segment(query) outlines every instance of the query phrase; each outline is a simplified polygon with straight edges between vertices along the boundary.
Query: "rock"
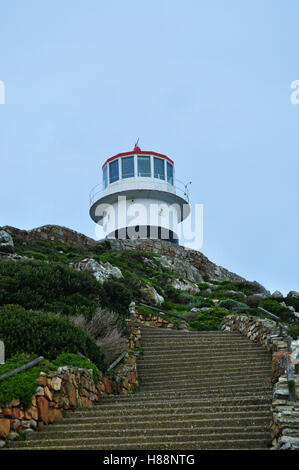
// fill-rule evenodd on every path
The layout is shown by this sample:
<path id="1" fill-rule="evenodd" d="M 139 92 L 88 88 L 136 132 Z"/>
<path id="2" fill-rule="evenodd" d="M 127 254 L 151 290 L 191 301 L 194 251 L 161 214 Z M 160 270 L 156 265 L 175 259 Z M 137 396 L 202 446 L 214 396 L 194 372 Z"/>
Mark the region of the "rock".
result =
<path id="1" fill-rule="evenodd" d="M 11 226 L 3 226 L 2 229 L 6 231 L 11 235 L 20 238 L 25 242 L 31 242 L 37 240 L 41 240 L 61 242 L 75 247 L 81 250 L 85 250 L 89 248 L 93 248 L 97 245 L 97 241 L 94 240 L 81 233 L 77 232 L 74 230 L 61 226 L 55 225 L 43 225 L 45 226 L 38 227 L 28 231 L 19 229 Z"/>
<path id="2" fill-rule="evenodd" d="M 57 391 L 61 389 L 61 387 L 62 379 L 58 377 L 53 377 L 51 380 L 51 386 L 53 390 Z"/>
<path id="3" fill-rule="evenodd" d="M 212 294 L 212 289 L 210 288 L 208 288 L 206 289 L 200 293 L 204 296 L 210 296 L 208 295 Z"/>
<path id="4" fill-rule="evenodd" d="M 46 398 L 50 401 L 52 401 L 53 397 L 51 392 L 47 386 L 44 389 L 44 394 Z"/>
<path id="5" fill-rule="evenodd" d="M 12 237 L 9 233 L 4 230 L 0 230 L 0 249 L 3 247 L 9 247 L 13 248 L 14 246 L 13 238 Z"/>
<path id="6" fill-rule="evenodd" d="M 299 298 L 299 292 L 295 291 L 290 291 L 287 295 L 287 297 L 295 298 Z"/>
<path id="7" fill-rule="evenodd" d="M 156 259 L 158 259 L 162 266 L 177 274 L 181 275 L 183 278 L 187 279 L 192 282 L 202 282 L 203 280 L 202 276 L 199 272 L 197 268 L 190 263 L 185 260 L 181 260 L 178 256 L 171 259 L 163 255 Z"/>
<path id="8" fill-rule="evenodd" d="M 143 302 L 145 303 L 149 303 L 150 305 L 159 306 L 164 302 L 164 300 L 163 296 L 159 295 L 153 286 L 147 284 L 141 288 L 142 298 Z"/>
<path id="9" fill-rule="evenodd" d="M 7 439 L 12 441 L 16 439 L 17 438 L 19 434 L 16 432 L 10 432 L 7 437 Z"/>
<path id="10" fill-rule="evenodd" d="M 64 384 L 63 389 L 64 387 L 64 392 L 67 394 L 69 402 L 70 407 L 72 408 L 76 408 L 77 404 L 77 400 L 76 389 L 72 383 L 68 382 Z"/>
<path id="11" fill-rule="evenodd" d="M 200 290 L 196 284 L 190 281 L 186 280 L 172 279 L 169 284 L 173 287 L 173 288 L 178 289 L 184 292 L 187 292 L 191 294 L 197 294 L 201 291 Z"/>
<path id="12" fill-rule="evenodd" d="M 38 396 L 37 399 L 37 405 L 38 409 L 39 417 L 44 423 L 48 423 L 49 404 L 48 400 L 42 396 Z"/>
<path id="13" fill-rule="evenodd" d="M 39 396 L 44 396 L 44 388 L 42 386 L 38 386 L 36 390 L 36 395 Z"/>
<path id="14" fill-rule="evenodd" d="M 248 296 L 246 299 L 246 304 L 249 306 L 254 308 L 258 306 L 264 299 L 263 295 L 262 293 L 262 297 L 260 294 L 253 294 L 255 295 Z"/>
<path id="15" fill-rule="evenodd" d="M 142 257 L 142 261 L 146 266 L 156 270 L 160 272 L 161 272 L 161 269 L 159 265 L 155 263 L 154 262 L 152 259 L 144 257 Z"/>
<path id="16" fill-rule="evenodd" d="M 283 294 L 279 291 L 277 290 L 272 293 L 271 297 L 275 299 L 279 298 L 283 298 Z"/>
<path id="17" fill-rule="evenodd" d="M 4 418 L 0 418 L 0 438 L 2 438 L 6 439 L 9 434 L 10 430 L 10 419 Z"/>
<path id="18" fill-rule="evenodd" d="M 271 295 L 270 291 L 266 289 L 261 284 L 256 281 L 252 281 L 254 282 L 246 282 L 248 283 L 248 287 L 252 290 L 254 294 L 264 294 L 267 296 L 265 297 L 270 297 Z"/>
<path id="19" fill-rule="evenodd" d="M 20 405 L 20 399 L 18 398 L 14 398 L 11 402 L 9 406 L 12 407 L 16 407 Z"/>
<path id="20" fill-rule="evenodd" d="M 233 290 L 228 290 L 225 295 L 226 295 L 228 299 L 229 297 L 233 296 L 237 296 L 239 300 L 244 300 L 248 297 L 242 292 Z M 259 295 L 258 293 L 257 295 Z"/>
<path id="21" fill-rule="evenodd" d="M 92 258 L 88 258 L 76 263 L 70 263 L 70 266 L 79 271 L 82 270 L 86 271 L 91 272 L 96 279 L 101 283 L 103 283 L 111 276 L 117 278 L 124 278 L 119 268 L 112 265 L 108 262 L 104 263 L 96 261 Z"/>

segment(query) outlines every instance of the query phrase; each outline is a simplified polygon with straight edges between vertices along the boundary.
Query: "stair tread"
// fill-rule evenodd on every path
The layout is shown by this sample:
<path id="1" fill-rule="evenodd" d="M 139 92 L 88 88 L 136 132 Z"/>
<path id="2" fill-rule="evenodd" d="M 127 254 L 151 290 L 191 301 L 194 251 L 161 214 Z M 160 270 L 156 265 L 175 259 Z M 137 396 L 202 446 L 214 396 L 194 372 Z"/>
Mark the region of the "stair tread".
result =
<path id="1" fill-rule="evenodd" d="M 49 427 L 37 435 L 30 435 L 27 441 L 12 442 L 11 447 L 16 450 L 83 449 L 166 449 L 269 449 L 271 435 L 270 430 L 272 391 L 270 385 L 267 381 L 271 376 L 271 355 L 264 349 L 236 332 L 190 332 L 156 328 L 142 325 L 140 329 L 142 338 L 143 355 L 137 358 L 137 369 L 140 382 L 140 391 L 130 396 L 106 396 L 90 410 L 78 409 L 67 415 L 66 419 Z"/>

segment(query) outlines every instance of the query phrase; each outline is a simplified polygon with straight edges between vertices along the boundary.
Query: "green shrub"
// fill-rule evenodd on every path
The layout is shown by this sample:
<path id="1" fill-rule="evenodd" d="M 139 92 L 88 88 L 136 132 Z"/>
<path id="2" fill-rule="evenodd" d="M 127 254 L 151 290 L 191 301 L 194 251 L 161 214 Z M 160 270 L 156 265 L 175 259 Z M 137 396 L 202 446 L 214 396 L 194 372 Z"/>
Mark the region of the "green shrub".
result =
<path id="1" fill-rule="evenodd" d="M 181 292 L 179 296 L 180 302 L 186 305 L 189 304 L 194 301 L 195 298 L 194 295 L 191 294 L 186 292 Z"/>
<path id="2" fill-rule="evenodd" d="M 62 353 L 53 361 L 55 365 L 59 367 L 67 365 L 86 369 L 92 369 L 93 371 L 93 379 L 96 384 L 100 378 L 102 375 L 100 371 L 97 366 L 87 359 L 85 359 L 81 358 L 78 354 L 66 353 Z"/>
<path id="3" fill-rule="evenodd" d="M 192 320 L 189 325 L 191 330 L 196 331 L 204 331 L 219 330 L 220 328 L 223 317 L 230 314 L 229 310 L 219 307 L 215 307 L 206 311 L 200 312 L 195 319 Z"/>
<path id="4" fill-rule="evenodd" d="M 267 310 L 271 313 L 279 317 L 283 321 L 287 322 L 291 321 L 295 319 L 295 317 L 292 311 L 285 307 L 280 304 L 277 300 L 271 299 L 267 299 L 263 301 L 262 301 L 260 305 L 263 308 Z"/>
<path id="5" fill-rule="evenodd" d="M 41 259 L 49 261 L 57 261 L 65 263 L 69 263 L 71 261 L 78 261 L 84 257 L 89 254 L 89 248 L 84 248 L 80 249 L 62 242 L 61 241 L 39 240 L 28 240 L 24 241 L 24 237 L 14 236 L 14 239 L 16 251 L 18 255 L 31 257 L 35 259 Z"/>
<path id="6" fill-rule="evenodd" d="M 80 352 L 90 359 L 101 371 L 107 369 L 107 362 L 104 355 L 93 339 L 85 332 L 80 328 L 74 325 L 68 318 L 58 317 L 42 312 L 30 310 L 26 310 L 18 305 L 5 305 L 0 308 L 0 338 L 5 344 L 7 358 L 15 354 L 25 352 L 31 354 L 41 355 L 50 360 L 54 360 L 61 352 L 75 353 Z"/>
<path id="7" fill-rule="evenodd" d="M 192 308 L 210 307 L 214 307 L 214 303 L 212 300 L 212 299 L 201 296 L 194 296 L 194 299 L 189 303 L 189 307 Z"/>
<path id="8" fill-rule="evenodd" d="M 98 242 L 94 248 L 93 247 L 93 252 L 98 255 L 100 255 L 110 250 L 111 250 L 111 246 L 109 242 L 107 240 L 103 240 L 99 242 Z"/>
<path id="9" fill-rule="evenodd" d="M 128 309 L 130 304 L 132 300 L 132 293 L 126 286 L 123 280 L 110 279 L 103 282 L 103 292 L 100 301 L 102 306 L 107 308 L 111 311 L 124 315 L 128 315 Z"/>
<path id="10" fill-rule="evenodd" d="M 299 298 L 293 297 L 286 297 L 285 299 L 281 299 L 285 301 L 286 305 L 294 307 L 296 312 L 299 312 Z"/>
<path id="11" fill-rule="evenodd" d="M 13 398 L 19 398 L 22 404 L 28 409 L 31 405 L 31 401 L 37 387 L 36 380 L 40 375 L 41 370 L 46 373 L 57 369 L 57 366 L 46 360 L 44 360 L 35 366 L 10 377 L 6 378 L 0 382 L 1 386 L 0 389 L 0 405 L 4 406 L 9 403 L 10 403 Z M 11 370 L 23 365 L 36 357 L 35 355 L 24 354 L 20 355 L 16 355 L 6 360 L 5 364 L 0 366 L 0 375 Z"/>
<path id="12" fill-rule="evenodd" d="M 200 290 L 205 290 L 211 287 L 210 286 L 210 285 L 206 283 L 199 283 L 197 284 Z"/>
<path id="13" fill-rule="evenodd" d="M 245 308 L 246 310 L 248 307 L 246 303 L 240 302 L 236 300 L 230 299 L 223 299 L 225 300 L 221 300 L 218 305 L 223 308 L 230 310 L 235 310 L 237 315 L 237 309 L 239 309 L 241 310 Z"/>
<path id="14" fill-rule="evenodd" d="M 8 253 L 10 254 L 15 252 L 13 251 L 15 251 L 13 246 L 7 245 L 3 245 L 1 246 L 0 247 L 0 252 L 4 253 Z"/>
<path id="15" fill-rule="evenodd" d="M 289 327 L 289 334 L 293 339 L 297 339 L 299 336 L 299 323 L 297 322 L 298 323 L 291 324 Z"/>
<path id="16" fill-rule="evenodd" d="M 167 284 L 164 290 L 165 296 L 167 301 L 169 301 L 177 303 L 183 303 L 182 301 L 181 294 L 184 292 L 182 291 L 173 287 Z"/>
<path id="17" fill-rule="evenodd" d="M 180 314 L 181 312 L 185 313 L 189 311 L 190 309 L 185 305 L 179 304 L 169 301 L 164 301 L 161 305 L 161 309 L 165 311 L 167 311 L 171 313 L 176 313 Z"/>
<path id="18" fill-rule="evenodd" d="M 88 313 L 92 314 L 98 306 L 96 299 L 101 297 L 103 290 L 102 286 L 94 277 L 91 273 L 79 271 L 78 272 L 67 266 L 57 263 L 50 263 L 43 261 L 21 261 L 17 263 L 13 261 L 2 261 L 0 264 L 0 304 L 18 304 L 27 309 L 49 310 L 58 311 L 65 314 L 69 314 L 76 309 L 70 308 L 75 306 L 79 308 L 81 306 L 87 307 Z"/>

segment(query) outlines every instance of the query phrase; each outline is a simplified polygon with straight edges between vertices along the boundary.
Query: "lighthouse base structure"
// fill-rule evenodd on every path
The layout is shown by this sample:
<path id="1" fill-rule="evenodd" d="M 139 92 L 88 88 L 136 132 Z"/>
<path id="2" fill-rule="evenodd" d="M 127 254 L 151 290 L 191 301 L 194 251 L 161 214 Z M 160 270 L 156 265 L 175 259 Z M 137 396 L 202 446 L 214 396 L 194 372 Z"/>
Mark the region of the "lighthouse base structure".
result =
<path id="1" fill-rule="evenodd" d="M 143 225 L 141 226 L 137 226 L 125 227 L 121 229 L 115 231 L 106 236 L 106 239 L 120 239 L 124 240 L 133 239 L 155 239 L 162 240 L 170 242 L 177 244 L 179 243 L 178 236 L 171 230 L 163 227 L 157 226 Z"/>

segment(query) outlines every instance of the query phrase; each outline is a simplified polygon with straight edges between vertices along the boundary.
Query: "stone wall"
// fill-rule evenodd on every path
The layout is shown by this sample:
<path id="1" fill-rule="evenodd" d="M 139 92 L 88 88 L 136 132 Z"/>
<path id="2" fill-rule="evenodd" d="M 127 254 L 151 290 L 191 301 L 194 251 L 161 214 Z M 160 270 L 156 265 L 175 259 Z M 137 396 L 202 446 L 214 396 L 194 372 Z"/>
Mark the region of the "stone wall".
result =
<path id="1" fill-rule="evenodd" d="M 146 326 L 151 326 L 160 328 L 175 329 L 184 330 L 188 330 L 188 323 L 183 320 L 179 320 L 174 317 L 174 321 L 168 320 L 158 315 L 152 314 L 145 315 L 138 312 L 138 309 L 136 309 L 138 323 L 139 323 Z"/>
<path id="2" fill-rule="evenodd" d="M 287 364 L 297 362 L 292 353 L 288 352 L 287 336 L 287 332 L 279 328 L 274 321 L 252 317 L 230 315 L 223 318 L 221 327 L 222 331 L 238 331 L 252 341 L 259 344 L 272 353 L 272 382 L 273 386 L 272 419 L 270 425 L 272 432 L 272 450 L 299 450 L 299 401 L 293 402 L 289 401 L 289 395 L 287 379 L 285 372 Z M 297 393 L 297 398 L 299 398 L 299 375 L 294 375 Z"/>
<path id="3" fill-rule="evenodd" d="M 73 410 L 79 407 L 91 407 L 94 401 L 98 401 L 100 397 L 105 393 L 112 393 L 112 390 L 109 378 L 103 376 L 97 385 L 94 382 L 92 376 L 93 371 L 74 367 L 64 366 L 55 371 L 48 373 L 41 372 L 40 376 L 37 380 L 37 389 L 31 400 L 31 406 L 27 409 L 22 405 L 19 398 L 15 398 L 9 403 L 0 409 L 0 437 L 3 439 L 13 439 L 20 433 L 33 431 L 37 429 L 41 430 L 45 424 L 49 424 L 62 419 L 64 410 Z"/>

